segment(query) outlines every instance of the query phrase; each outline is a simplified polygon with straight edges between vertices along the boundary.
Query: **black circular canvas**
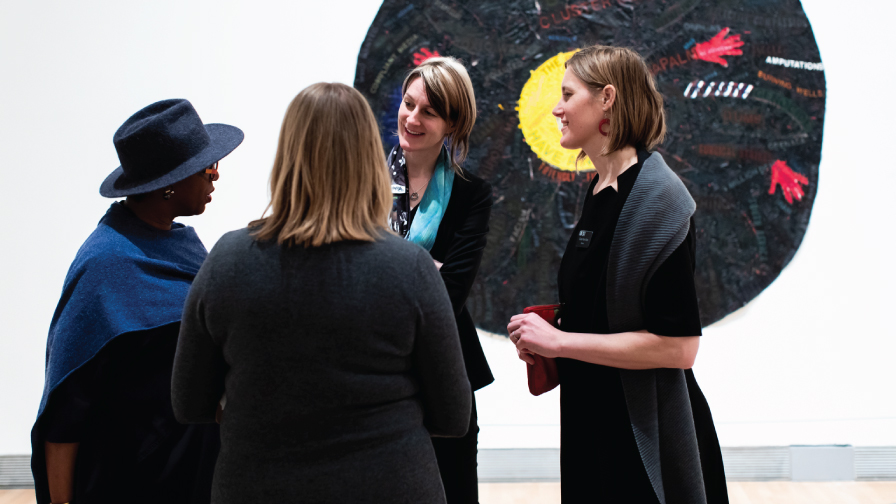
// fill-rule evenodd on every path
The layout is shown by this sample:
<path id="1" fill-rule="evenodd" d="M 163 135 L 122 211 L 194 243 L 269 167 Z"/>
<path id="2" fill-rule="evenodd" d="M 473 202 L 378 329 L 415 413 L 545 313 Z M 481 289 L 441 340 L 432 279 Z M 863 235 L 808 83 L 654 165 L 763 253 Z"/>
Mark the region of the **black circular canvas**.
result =
<path id="1" fill-rule="evenodd" d="M 395 131 L 403 78 L 411 68 L 434 55 L 458 57 L 467 66 L 476 91 L 478 115 L 465 168 L 492 183 L 494 200 L 487 248 L 467 305 L 480 328 L 502 333 L 510 317 L 529 305 L 556 303 L 558 267 L 594 172 L 587 160 L 575 171 L 575 151 L 562 150 L 551 110 L 558 100 L 564 62 L 575 49 L 596 43 L 632 47 L 644 56 L 665 99 L 668 135 L 658 150 L 685 183 L 697 203 L 695 222 L 698 239 L 696 281 L 703 324 L 708 325 L 746 304 L 772 283 L 795 254 L 805 234 L 817 188 L 825 104 L 825 77 L 813 32 L 798 0 L 584 0 L 580 2 L 521 0 L 459 1 L 441 0 L 385 0 L 369 31 L 358 56 L 355 86 L 367 96 L 379 121 L 386 149 L 396 143 Z"/>

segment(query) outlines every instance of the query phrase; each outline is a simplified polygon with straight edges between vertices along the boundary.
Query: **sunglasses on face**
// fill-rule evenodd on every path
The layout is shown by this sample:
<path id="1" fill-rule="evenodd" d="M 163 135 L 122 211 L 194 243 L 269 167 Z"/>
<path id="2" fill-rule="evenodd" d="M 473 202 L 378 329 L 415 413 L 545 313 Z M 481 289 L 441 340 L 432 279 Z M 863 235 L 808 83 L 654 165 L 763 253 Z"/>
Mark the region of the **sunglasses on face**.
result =
<path id="1" fill-rule="evenodd" d="M 213 182 L 219 179 L 218 166 L 218 162 L 216 162 L 204 170 L 204 173 L 209 175 L 209 182 Z"/>

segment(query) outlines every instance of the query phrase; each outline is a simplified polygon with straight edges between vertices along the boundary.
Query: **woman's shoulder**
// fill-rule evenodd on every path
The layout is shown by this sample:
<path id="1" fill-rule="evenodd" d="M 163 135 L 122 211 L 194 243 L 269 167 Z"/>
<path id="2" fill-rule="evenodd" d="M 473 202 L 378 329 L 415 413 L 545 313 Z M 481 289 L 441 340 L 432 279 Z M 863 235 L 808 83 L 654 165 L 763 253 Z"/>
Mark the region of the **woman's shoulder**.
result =
<path id="1" fill-rule="evenodd" d="M 417 260 L 420 254 L 427 252 L 416 244 L 389 231 L 382 231 L 372 245 L 376 250 L 378 254 L 385 254 L 393 258 L 395 262 L 401 262 L 405 264 L 410 264 Z"/>
<path id="2" fill-rule="evenodd" d="M 134 226 L 122 226 L 117 222 L 108 218 L 108 214 L 99 223 L 79 248 L 71 267 L 85 266 L 88 271 L 94 270 L 93 266 L 97 266 L 104 270 L 106 274 L 118 268 L 133 266 L 138 261 L 150 255 L 143 246 L 148 245 L 156 245 L 160 240 L 149 240 L 141 233 L 144 229 Z"/>
<path id="3" fill-rule="evenodd" d="M 223 253 L 232 254 L 248 250 L 255 240 L 251 234 L 251 228 L 240 228 L 242 229 L 233 230 L 226 233 L 215 243 L 209 254 L 210 259 L 214 255 L 219 255 Z"/>
<path id="4" fill-rule="evenodd" d="M 117 278 L 126 278 L 133 273 L 136 265 L 132 257 L 140 250 L 118 233 L 108 227 L 100 224 L 81 245 L 70 265 L 66 277 L 64 287 L 74 282 L 89 285 L 96 283 L 100 285 Z"/>
<path id="5" fill-rule="evenodd" d="M 669 233 L 656 233 L 660 230 L 665 229 L 674 232 L 685 228 L 696 209 L 696 203 L 685 185 L 675 172 L 667 165 L 660 154 L 654 152 L 644 163 L 619 216 L 616 235 L 621 236 L 643 237 L 647 233 L 658 238 L 667 237 Z M 618 246 L 615 237 L 613 247 Z M 619 244 L 627 241 L 620 239 Z"/>
<path id="6" fill-rule="evenodd" d="M 487 188 L 489 191 L 491 188 L 490 184 L 486 181 L 467 170 L 462 168 L 460 174 L 456 173 L 455 180 L 455 184 L 474 191 Z"/>
<path id="7" fill-rule="evenodd" d="M 229 247 L 249 244 L 255 241 L 255 238 L 252 233 L 253 229 L 249 227 L 242 228 L 230 231 L 221 236 L 215 246 L 221 245 L 225 247 Z"/>
<path id="8" fill-rule="evenodd" d="M 386 268 L 395 270 L 394 275 L 401 276 L 406 274 L 415 277 L 420 267 L 432 264 L 432 258 L 429 252 L 418 245 L 389 231 L 383 230 L 374 242 L 361 242 L 359 249 L 364 251 L 365 259 L 379 268 L 387 264 Z"/>
<path id="9" fill-rule="evenodd" d="M 662 156 L 659 152 L 654 152 L 644 160 L 635 185 L 640 186 L 641 190 L 651 192 L 655 195 L 661 195 L 672 198 L 688 200 L 692 199 L 689 192 L 683 182 L 678 176 L 668 165 Z"/>
<path id="10" fill-rule="evenodd" d="M 252 228 L 242 228 L 236 230 L 230 231 L 221 236 L 211 249 L 208 256 L 203 265 L 204 269 L 208 269 L 213 265 L 216 267 L 225 267 L 239 265 L 237 264 L 258 260 L 264 247 L 258 247 L 257 242 L 252 234 Z"/>
<path id="11" fill-rule="evenodd" d="M 287 246 L 279 243 L 274 240 L 260 240 L 255 237 L 253 228 L 249 227 L 231 231 L 224 234 L 213 247 L 209 256 L 227 254 L 263 253 L 268 250 L 276 250 L 278 254 L 280 249 Z M 414 255 L 419 247 L 388 231 L 382 230 L 373 242 L 353 241 L 343 242 L 337 242 L 321 247 L 346 247 L 353 249 L 360 245 L 360 249 L 370 248 L 381 253 L 396 254 L 400 256 Z M 288 246 L 297 250 L 306 250 L 301 244 Z"/>
<path id="12" fill-rule="evenodd" d="M 457 174 L 454 178 L 454 183 L 452 189 L 452 195 L 456 194 L 464 196 L 475 201 L 491 199 L 492 187 L 488 182 L 466 170 L 462 170 L 462 174 Z"/>

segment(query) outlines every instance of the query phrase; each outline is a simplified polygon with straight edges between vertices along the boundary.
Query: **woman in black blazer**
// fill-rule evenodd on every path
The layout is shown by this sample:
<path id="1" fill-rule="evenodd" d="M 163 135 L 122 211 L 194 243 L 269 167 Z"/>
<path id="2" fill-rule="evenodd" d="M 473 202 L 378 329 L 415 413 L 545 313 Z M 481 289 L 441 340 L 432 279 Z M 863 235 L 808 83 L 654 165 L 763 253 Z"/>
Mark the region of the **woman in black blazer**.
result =
<path id="1" fill-rule="evenodd" d="M 474 323 L 465 304 L 478 270 L 485 245 L 492 202 L 490 185 L 462 169 L 460 165 L 468 153 L 470 135 L 476 116 L 475 98 L 471 81 L 463 65 L 454 58 L 435 57 L 427 60 L 410 72 L 403 83 L 403 97 L 398 116 L 398 144 L 391 151 L 388 161 L 392 178 L 393 208 L 390 217 L 393 230 L 428 250 L 441 274 L 454 310 L 466 369 L 473 392 L 494 381 L 480 344 Z M 474 399 L 469 430 L 463 438 L 432 438 L 433 444 L 449 504 L 478 502 L 477 455 L 477 413 Z"/>

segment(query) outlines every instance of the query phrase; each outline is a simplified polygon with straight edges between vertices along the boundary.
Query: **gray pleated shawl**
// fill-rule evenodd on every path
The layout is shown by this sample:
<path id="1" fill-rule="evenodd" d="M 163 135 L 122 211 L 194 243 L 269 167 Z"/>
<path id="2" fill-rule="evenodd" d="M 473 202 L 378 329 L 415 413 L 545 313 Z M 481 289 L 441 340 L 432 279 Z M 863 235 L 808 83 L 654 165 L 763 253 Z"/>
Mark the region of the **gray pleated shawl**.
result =
<path id="1" fill-rule="evenodd" d="M 608 262 L 607 289 L 609 329 L 612 333 L 642 330 L 645 326 L 643 302 L 646 285 L 658 268 L 687 237 L 690 219 L 696 209 L 696 205 L 683 183 L 668 166 L 659 153 L 653 153 L 644 163 L 632 190 L 623 207 L 613 238 Z M 620 370 L 627 406 L 639 452 L 652 485 L 661 504 L 706 504 L 706 497 L 695 426 L 683 369 Z"/>

